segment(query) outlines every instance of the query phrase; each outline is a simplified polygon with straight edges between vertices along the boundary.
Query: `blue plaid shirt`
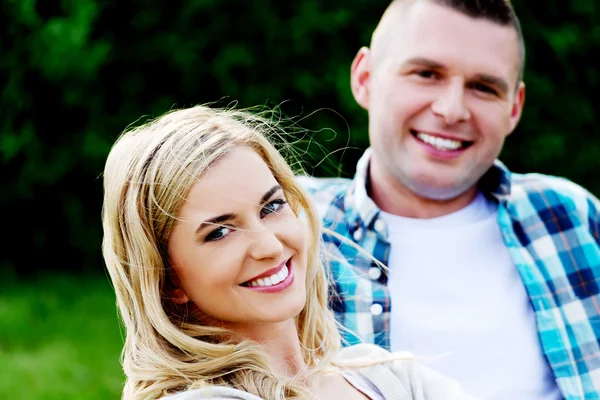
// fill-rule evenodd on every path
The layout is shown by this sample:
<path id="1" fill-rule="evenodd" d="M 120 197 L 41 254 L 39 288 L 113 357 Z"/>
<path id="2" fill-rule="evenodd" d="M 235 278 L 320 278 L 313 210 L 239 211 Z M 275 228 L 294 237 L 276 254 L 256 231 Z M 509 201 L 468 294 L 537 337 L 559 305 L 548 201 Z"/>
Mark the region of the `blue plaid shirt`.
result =
<path id="1" fill-rule="evenodd" d="M 558 386 L 565 399 L 600 400 L 600 202 L 583 188 L 565 179 L 538 174 L 517 174 L 509 172 L 498 160 L 480 181 L 479 190 L 499 203 L 498 221 L 505 244 L 522 279 L 536 316 L 538 333 L 545 356 L 554 374 Z M 325 226 L 334 233 L 324 233 L 325 245 L 335 286 L 331 304 L 338 320 L 347 330 L 342 333 L 348 345 L 363 342 L 375 343 L 389 350 L 390 340 L 389 332 L 391 303 L 386 274 L 370 256 L 387 266 L 390 250 L 385 223 L 380 217 L 379 209 L 366 192 L 370 149 L 357 164 L 355 179 L 298 177 L 299 181 L 312 195 Z M 368 255 L 364 254 L 354 246 L 344 243 L 348 239 L 359 245 Z"/>

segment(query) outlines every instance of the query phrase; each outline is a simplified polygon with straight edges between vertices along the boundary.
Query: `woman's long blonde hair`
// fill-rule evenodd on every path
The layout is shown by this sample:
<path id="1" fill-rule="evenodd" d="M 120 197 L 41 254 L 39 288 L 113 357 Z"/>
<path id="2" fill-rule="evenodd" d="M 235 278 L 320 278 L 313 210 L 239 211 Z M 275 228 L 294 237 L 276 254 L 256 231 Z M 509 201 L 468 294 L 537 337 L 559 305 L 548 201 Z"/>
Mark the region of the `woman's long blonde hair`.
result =
<path id="1" fill-rule="evenodd" d="M 195 182 L 214 162 L 236 146 L 249 146 L 261 156 L 282 188 L 291 207 L 297 215 L 303 215 L 308 225 L 307 298 L 305 307 L 295 319 L 305 362 L 314 369 L 327 362 L 341 345 L 333 315 L 328 309 L 326 275 L 320 255 L 320 222 L 306 194 L 296 182 L 293 171 L 267 138 L 278 129 L 266 119 L 246 111 L 198 106 L 187 109 L 172 111 L 141 126 L 124 132 L 119 138 L 109 154 L 104 171 L 103 239 L 103 254 L 116 294 L 119 311 L 126 329 L 126 338 L 122 358 L 126 381 L 122 399 L 155 399 L 167 394 L 195 387 L 223 385 L 240 389 L 263 398 L 278 399 L 310 396 L 302 378 L 292 379 L 280 376 L 271 368 L 266 356 L 256 342 L 231 340 L 231 334 L 223 329 L 199 324 L 185 308 L 174 304 L 169 297 L 169 290 L 175 285 L 167 251 L 167 243 L 182 203 Z"/>

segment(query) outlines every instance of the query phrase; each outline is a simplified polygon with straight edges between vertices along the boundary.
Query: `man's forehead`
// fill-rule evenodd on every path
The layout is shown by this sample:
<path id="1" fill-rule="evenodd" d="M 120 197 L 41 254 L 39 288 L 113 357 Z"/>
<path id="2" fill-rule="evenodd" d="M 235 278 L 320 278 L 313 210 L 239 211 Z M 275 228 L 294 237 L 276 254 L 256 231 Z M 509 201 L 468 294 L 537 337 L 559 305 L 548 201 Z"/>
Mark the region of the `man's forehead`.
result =
<path id="1" fill-rule="evenodd" d="M 397 0 L 390 5 L 381 18 L 372 35 L 371 44 L 371 49 L 391 34 L 393 35 L 403 31 L 404 28 L 416 19 L 421 24 L 432 18 L 441 14 L 450 15 L 454 15 L 463 17 L 463 23 L 482 23 L 510 30 L 514 30 L 512 26 L 498 23 L 491 19 L 482 17 L 474 17 L 443 3 L 432 0 Z"/>
<path id="2" fill-rule="evenodd" d="M 373 36 L 371 48 L 374 65 L 384 60 L 396 63 L 404 58 L 423 57 L 435 59 L 439 56 L 453 53 L 461 57 L 469 58 L 476 64 L 498 63 L 502 65 L 510 65 L 517 75 L 520 69 L 517 33 L 510 25 L 506 26 L 481 18 L 473 18 L 453 9 L 430 0 L 409 0 L 400 2 L 400 6 L 390 7 L 385 13 Z M 444 60 L 437 60 L 443 64 Z M 478 52 L 467 50 L 469 48 Z"/>

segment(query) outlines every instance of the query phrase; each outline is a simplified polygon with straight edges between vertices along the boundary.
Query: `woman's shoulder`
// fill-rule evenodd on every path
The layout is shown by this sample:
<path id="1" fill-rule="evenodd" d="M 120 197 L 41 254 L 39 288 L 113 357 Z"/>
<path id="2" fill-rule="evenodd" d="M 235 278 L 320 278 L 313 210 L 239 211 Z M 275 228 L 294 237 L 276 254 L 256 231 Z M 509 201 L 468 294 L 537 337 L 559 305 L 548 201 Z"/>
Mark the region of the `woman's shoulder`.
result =
<path id="1" fill-rule="evenodd" d="M 383 361 L 391 361 L 401 359 L 412 359 L 413 357 L 412 353 L 408 352 L 399 352 L 391 353 L 382 347 L 372 344 L 363 343 L 343 348 L 336 354 L 334 360 L 337 362 L 350 362 L 355 363 Z"/>
<path id="2" fill-rule="evenodd" d="M 252 394 L 236 389 L 223 386 L 212 386 L 208 387 L 193 389 L 163 397 L 159 400 L 207 400 L 211 399 L 216 400 L 262 400 L 262 399 Z"/>
<path id="3" fill-rule="evenodd" d="M 414 356 L 409 352 L 392 353 L 380 347 L 370 344 L 360 344 L 342 349 L 336 356 L 335 360 L 341 368 L 352 369 L 377 387 L 385 399 L 403 398 L 401 394 L 408 398 L 416 400 L 475 400 L 475 398 L 465 393 L 458 382 L 435 371 L 422 364 L 426 361 Z"/>

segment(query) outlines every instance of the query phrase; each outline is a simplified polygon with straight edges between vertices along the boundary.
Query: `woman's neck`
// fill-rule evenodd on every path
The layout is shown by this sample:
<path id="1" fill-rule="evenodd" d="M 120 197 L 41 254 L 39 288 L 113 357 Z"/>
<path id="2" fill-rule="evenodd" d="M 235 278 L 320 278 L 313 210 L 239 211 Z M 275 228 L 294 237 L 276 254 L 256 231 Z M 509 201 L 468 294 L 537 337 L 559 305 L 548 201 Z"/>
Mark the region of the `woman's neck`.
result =
<path id="1" fill-rule="evenodd" d="M 306 373 L 308 368 L 302 356 L 301 346 L 294 319 L 280 323 L 272 324 L 254 324 L 250 327 L 239 327 L 233 328 L 236 332 L 246 338 L 257 342 L 264 346 L 267 356 L 271 363 L 274 370 L 280 374 L 291 377 Z"/>

